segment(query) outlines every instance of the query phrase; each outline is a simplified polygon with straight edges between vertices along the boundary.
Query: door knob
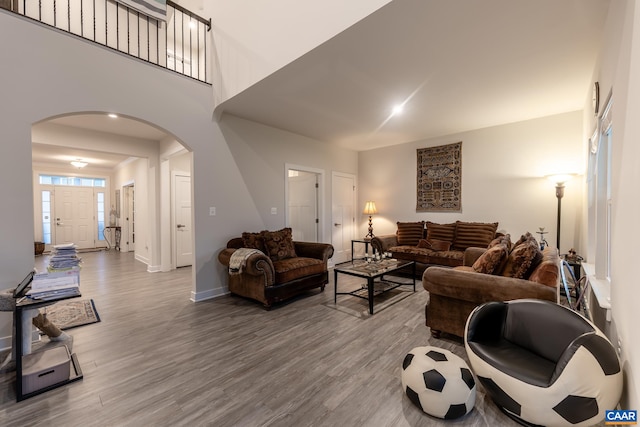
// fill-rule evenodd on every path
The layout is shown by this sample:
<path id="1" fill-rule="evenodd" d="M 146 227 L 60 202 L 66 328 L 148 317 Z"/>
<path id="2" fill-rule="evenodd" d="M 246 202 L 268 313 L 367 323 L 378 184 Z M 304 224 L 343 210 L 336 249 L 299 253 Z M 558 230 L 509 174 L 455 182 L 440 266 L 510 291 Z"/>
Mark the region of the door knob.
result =
<path id="1" fill-rule="evenodd" d="M 177 228 L 183 228 L 187 226 L 180 224 L 179 224 L 178 223 Z"/>
<path id="2" fill-rule="evenodd" d="M 341 224 L 339 223 L 334 223 L 334 226 L 339 227 L 337 226 L 341 226 Z"/>
<path id="3" fill-rule="evenodd" d="M 64 224 L 60 222 L 58 222 L 57 221 L 56 225 L 60 226 Z"/>

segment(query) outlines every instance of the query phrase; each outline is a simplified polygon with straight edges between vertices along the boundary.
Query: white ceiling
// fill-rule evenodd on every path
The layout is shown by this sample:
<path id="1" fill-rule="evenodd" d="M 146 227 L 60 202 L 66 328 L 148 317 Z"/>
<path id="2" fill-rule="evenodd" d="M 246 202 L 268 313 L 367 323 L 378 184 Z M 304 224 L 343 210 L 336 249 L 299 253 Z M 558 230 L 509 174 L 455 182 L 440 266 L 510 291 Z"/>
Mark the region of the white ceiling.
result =
<path id="1" fill-rule="evenodd" d="M 364 150 L 582 109 L 590 93 L 591 81 L 609 2 L 604 0 L 395 0 L 386 6 L 297 60 L 220 105 L 216 112 L 231 114 L 282 129 L 357 150 Z M 393 104 L 405 103 L 404 114 L 389 118 Z"/>
<path id="2" fill-rule="evenodd" d="M 275 127 L 356 150 L 364 150 L 582 109 L 590 91 L 592 75 L 610 0 L 394 0 L 377 12 L 219 106 L 216 112 L 232 114 Z M 122 117 L 114 120 L 103 114 L 84 114 L 53 119 L 56 124 L 158 141 L 167 136 L 163 132 L 144 123 Z M 67 165 L 70 158 L 86 158 L 95 167 L 112 168 L 128 158 L 101 146 L 97 152 L 33 144 L 33 162 Z M 398 103 L 405 103 L 404 114 L 390 118 L 391 108 Z"/>
<path id="3" fill-rule="evenodd" d="M 82 114 L 60 117 L 50 120 L 46 122 L 65 126 L 130 137 L 155 141 L 159 141 L 166 137 L 166 133 L 142 122 L 124 117 L 114 119 L 103 113 L 97 114 Z M 110 169 L 127 160 L 130 156 L 115 153 L 112 147 L 107 146 L 101 147 L 96 147 L 96 150 L 85 150 L 46 144 L 32 143 L 32 161 L 36 163 L 45 164 L 73 169 L 69 162 L 75 159 L 81 159 L 89 163 L 91 167 Z"/>

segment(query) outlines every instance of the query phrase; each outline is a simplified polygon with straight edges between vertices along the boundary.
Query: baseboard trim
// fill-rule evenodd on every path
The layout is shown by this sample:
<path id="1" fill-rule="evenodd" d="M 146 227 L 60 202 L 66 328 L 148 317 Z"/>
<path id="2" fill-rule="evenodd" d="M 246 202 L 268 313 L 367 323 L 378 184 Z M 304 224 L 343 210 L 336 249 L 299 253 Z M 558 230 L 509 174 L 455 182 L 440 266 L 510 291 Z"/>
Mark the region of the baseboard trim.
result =
<path id="1" fill-rule="evenodd" d="M 155 266 L 147 265 L 147 272 L 151 273 L 155 273 L 160 272 L 162 271 L 161 266 Z"/>
<path id="2" fill-rule="evenodd" d="M 198 302 L 221 297 L 230 294 L 226 288 L 217 288 L 215 289 L 209 290 L 201 292 L 191 292 L 191 296 L 190 300 L 193 302 Z"/>

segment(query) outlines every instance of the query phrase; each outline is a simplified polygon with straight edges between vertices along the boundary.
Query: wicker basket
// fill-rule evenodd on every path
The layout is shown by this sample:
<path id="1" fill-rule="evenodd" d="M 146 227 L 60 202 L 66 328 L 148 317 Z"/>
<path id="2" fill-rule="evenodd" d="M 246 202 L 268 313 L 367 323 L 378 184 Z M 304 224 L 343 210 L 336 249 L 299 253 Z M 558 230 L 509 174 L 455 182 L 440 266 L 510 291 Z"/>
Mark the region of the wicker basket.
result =
<path id="1" fill-rule="evenodd" d="M 34 250 L 35 255 L 42 255 L 44 251 L 45 247 L 45 244 L 42 242 L 34 242 Z"/>

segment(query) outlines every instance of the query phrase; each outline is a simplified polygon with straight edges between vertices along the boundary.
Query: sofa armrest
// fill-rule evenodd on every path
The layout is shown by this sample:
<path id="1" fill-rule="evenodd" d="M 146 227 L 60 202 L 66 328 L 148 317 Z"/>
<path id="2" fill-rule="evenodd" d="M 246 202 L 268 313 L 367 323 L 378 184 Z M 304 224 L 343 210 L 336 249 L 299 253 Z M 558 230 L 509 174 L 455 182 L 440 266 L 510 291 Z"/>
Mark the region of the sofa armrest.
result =
<path id="1" fill-rule="evenodd" d="M 330 244 L 310 242 L 302 242 L 294 241 L 295 251 L 297 256 L 302 257 L 318 259 L 323 261 L 326 265 L 329 259 L 333 256 L 334 250 L 333 246 Z"/>
<path id="2" fill-rule="evenodd" d="M 260 276 L 265 275 L 267 284 L 266 286 L 273 284 L 275 275 L 275 270 L 271 259 L 261 252 L 259 253 L 253 253 L 247 258 L 240 274 L 247 274 L 255 276 Z M 224 248 L 218 255 L 219 262 L 228 268 L 231 255 L 237 250 L 233 248 Z"/>
<path id="3" fill-rule="evenodd" d="M 557 301 L 557 289 L 524 279 L 518 279 L 506 277 L 439 267 L 434 266 L 427 269 L 423 276 L 423 287 L 431 293 L 451 298 L 472 302 L 478 304 L 491 301 L 505 301 L 524 298 L 533 298 L 553 301 Z"/>
<path id="4" fill-rule="evenodd" d="M 393 247 L 398 245 L 397 238 L 396 234 L 392 234 L 390 235 L 376 236 L 371 239 L 371 244 L 375 252 L 382 253 L 387 252 L 389 248 Z"/>
<path id="5" fill-rule="evenodd" d="M 463 265 L 471 267 L 479 257 L 485 252 L 486 252 L 486 248 L 470 247 L 464 250 Z"/>

